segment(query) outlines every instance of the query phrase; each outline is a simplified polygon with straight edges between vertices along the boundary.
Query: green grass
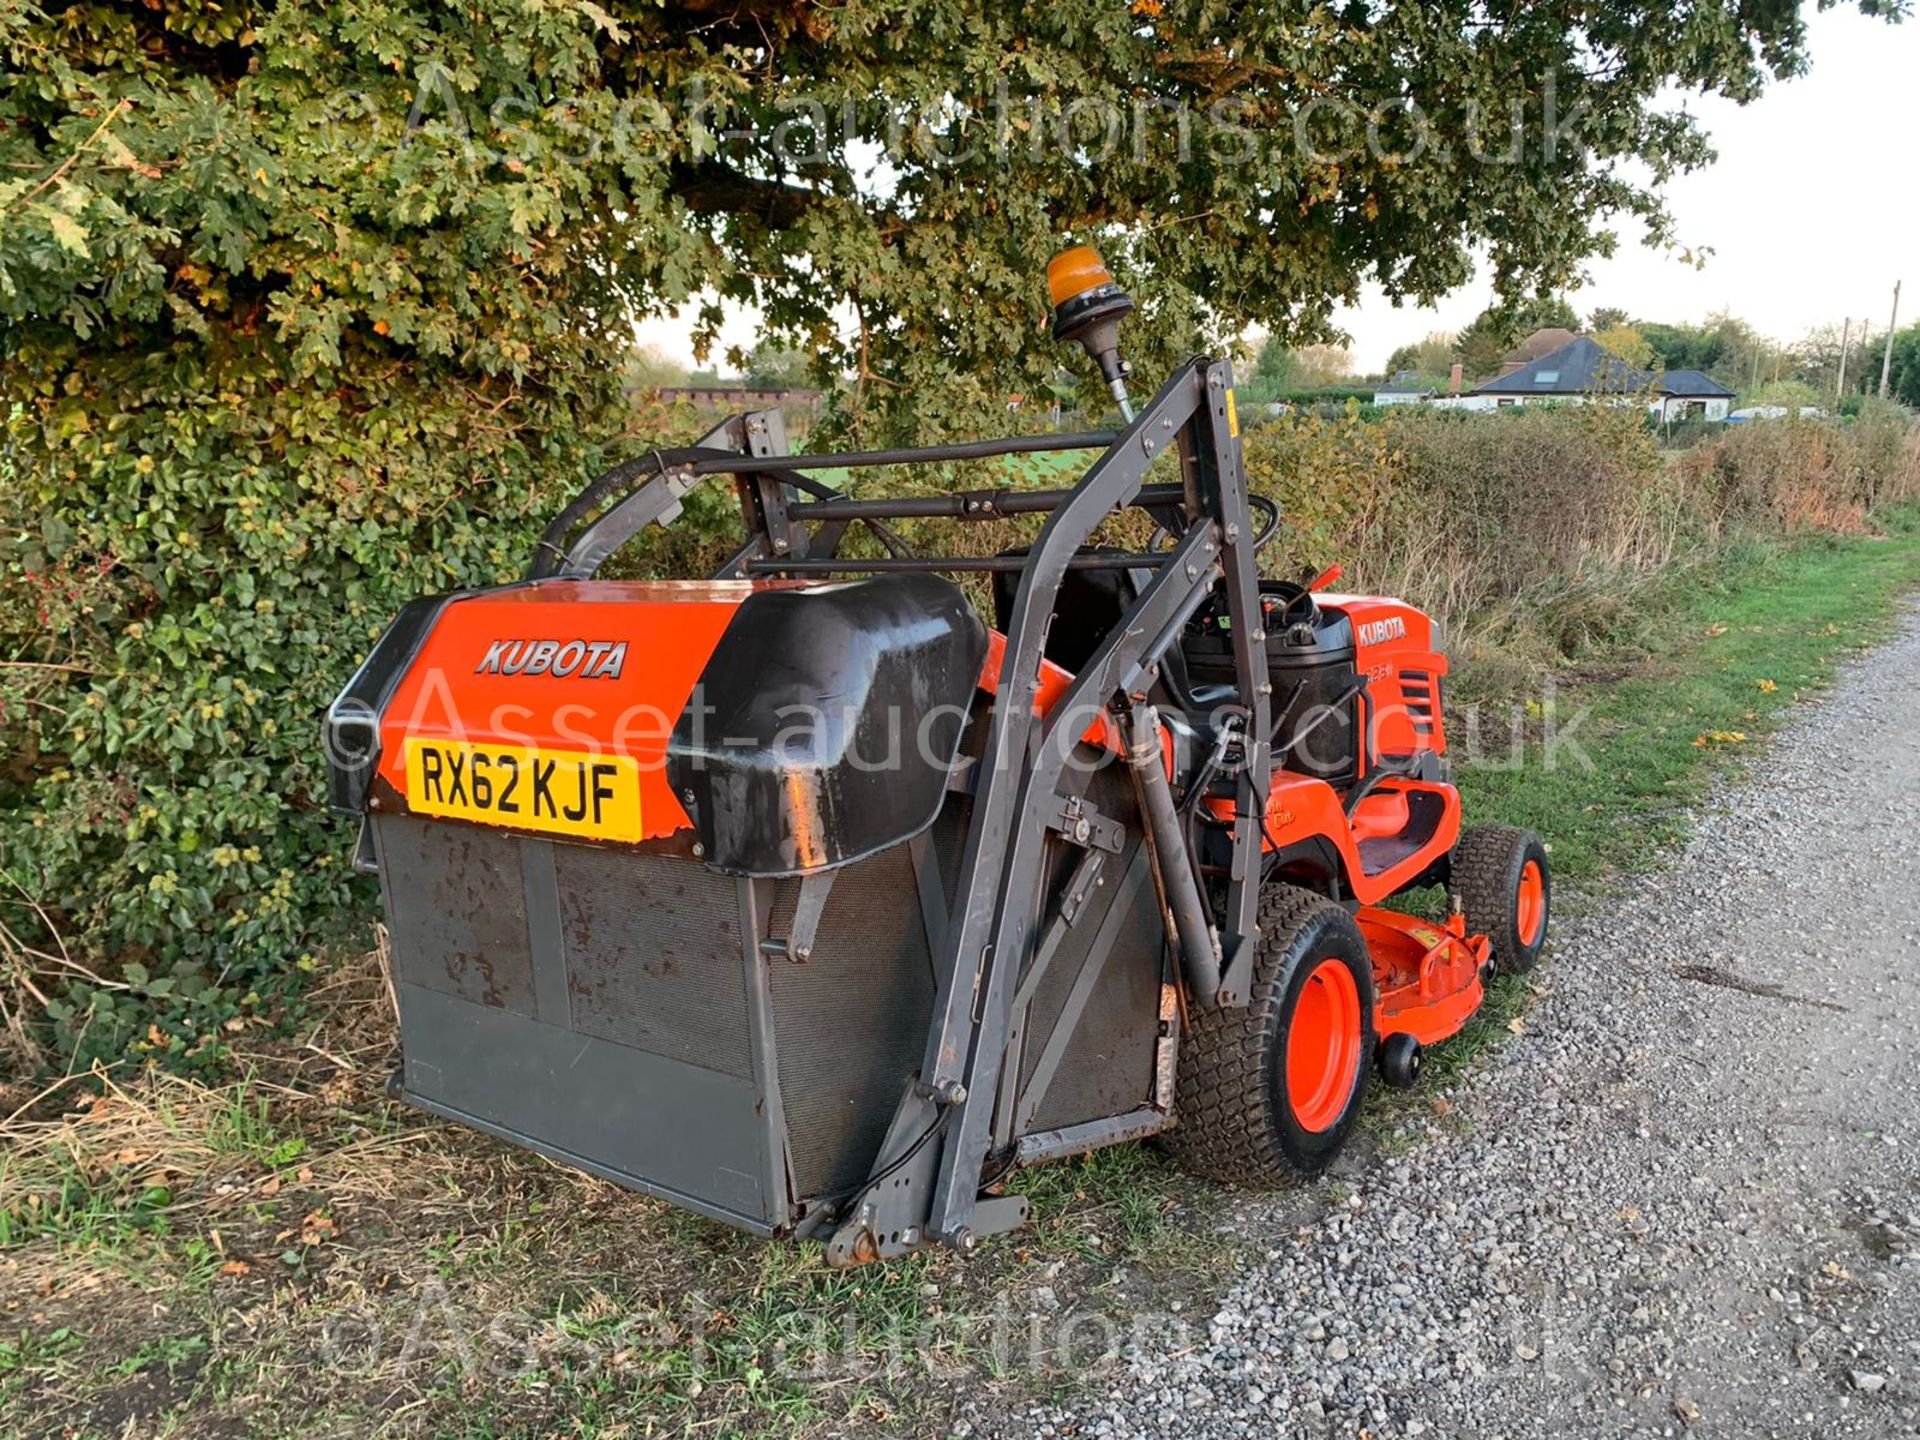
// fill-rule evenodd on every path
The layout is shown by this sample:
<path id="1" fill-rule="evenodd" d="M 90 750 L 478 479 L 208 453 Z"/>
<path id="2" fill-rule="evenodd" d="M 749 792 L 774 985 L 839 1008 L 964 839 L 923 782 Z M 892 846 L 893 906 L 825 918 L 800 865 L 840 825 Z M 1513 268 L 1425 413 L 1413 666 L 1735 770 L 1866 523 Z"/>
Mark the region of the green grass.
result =
<path id="1" fill-rule="evenodd" d="M 49 1150 L 27 1157 L 9 1150 L 0 1153 L 0 1252 L 41 1238 L 93 1252 L 126 1252 L 146 1241 L 163 1246 L 172 1229 L 168 1213 L 176 1198 L 173 1187 L 162 1179 L 140 1180 L 138 1168 L 85 1163 L 71 1150 Z M 282 1131 L 265 1096 L 249 1077 L 219 1091 L 218 1110 L 192 1121 L 216 1162 L 250 1162 L 273 1170 L 290 1164 L 306 1150 L 305 1138 Z M 156 1116 L 168 1136 L 181 1139 L 188 1124 L 164 1096 L 156 1105 Z"/>
<path id="2" fill-rule="evenodd" d="M 1699 803 L 1717 780 L 1746 763 L 1794 700 L 1826 684 L 1837 662 L 1889 634 L 1899 594 L 1920 582 L 1920 531 L 1908 520 L 1882 539 L 1853 539 L 1747 551 L 1652 598 L 1651 646 L 1625 674 L 1596 679 L 1563 676 L 1548 700 L 1538 691 L 1521 698 L 1529 719 L 1524 763 L 1510 768 L 1456 763 L 1464 803 L 1471 821 L 1497 821 L 1535 828 L 1549 843 L 1558 880 L 1587 881 L 1644 870 L 1685 837 L 1688 808 Z M 1545 754 L 1548 722 L 1577 744 L 1589 766 L 1570 749 Z M 1505 736 L 1504 721 L 1488 728 Z"/>
<path id="3" fill-rule="evenodd" d="M 1468 823 L 1507 823 L 1535 829 L 1549 846 L 1562 916 L 1669 857 L 1688 834 L 1691 812 L 1720 783 L 1752 761 L 1764 764 L 1764 739 L 1780 726 L 1793 702 L 1826 686 L 1839 663 L 1891 634 L 1902 594 L 1920 584 L 1920 515 L 1893 516 L 1887 535 L 1746 549 L 1650 593 L 1625 662 L 1566 674 L 1543 701 L 1543 688 L 1503 697 L 1526 717 L 1520 764 L 1476 765 L 1455 761 Z M 1458 1036 L 1429 1053 L 1422 1089 L 1412 1097 L 1379 1095 L 1375 1117 L 1418 1103 L 1418 1094 L 1451 1081 L 1523 1021 L 1534 994 L 1534 977 L 1501 977 L 1490 988 L 1485 1006 Z M 1577 739 L 1587 765 L 1569 749 L 1545 755 L 1549 721 L 1561 737 Z M 1504 753 L 1508 728 L 1503 718 L 1489 726 Z M 1483 710 L 1498 710 L 1500 697 L 1482 697 Z M 1540 978 L 1551 981 L 1552 953 Z"/>
<path id="4" fill-rule="evenodd" d="M 119 1377 L 130 1377 L 152 1368 L 161 1368 L 172 1372 L 204 1355 L 210 1346 L 206 1335 L 191 1334 L 165 1337 L 143 1344 L 127 1355 L 104 1368 L 103 1374 Z"/>
<path id="5" fill-rule="evenodd" d="M 253 1160 L 270 1168 L 278 1168 L 292 1163 L 304 1153 L 307 1143 L 298 1135 L 283 1135 L 273 1121 L 271 1108 L 265 1096 L 254 1093 L 251 1083 L 243 1083 L 233 1088 L 229 1101 L 210 1127 L 208 1140 L 216 1154 Z"/>
<path id="6" fill-rule="evenodd" d="M 0 1383 L 38 1366 L 45 1366 L 84 1347 L 82 1339 L 69 1328 L 60 1327 L 41 1335 L 22 1328 L 10 1339 L 0 1340 Z"/>
<path id="7" fill-rule="evenodd" d="M 112 1177 L 94 1177 L 77 1163 L 64 1166 L 49 1184 L 44 1176 L 36 1176 L 37 1188 L 0 1211 L 0 1252 L 36 1239 L 53 1239 L 64 1245 L 91 1250 L 120 1250 L 135 1237 L 166 1229 L 165 1211 L 175 1198 L 171 1189 L 163 1185 L 125 1184 Z M 0 1184 L 6 1183 L 10 1167 L 0 1162 Z"/>

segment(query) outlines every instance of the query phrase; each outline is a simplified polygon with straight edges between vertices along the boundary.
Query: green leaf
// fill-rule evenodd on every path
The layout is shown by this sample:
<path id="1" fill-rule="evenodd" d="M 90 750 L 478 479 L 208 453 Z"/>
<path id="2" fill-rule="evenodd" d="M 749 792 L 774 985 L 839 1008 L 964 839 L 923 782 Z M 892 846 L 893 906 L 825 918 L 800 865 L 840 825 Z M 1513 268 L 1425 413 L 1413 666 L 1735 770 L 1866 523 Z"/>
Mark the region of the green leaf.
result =
<path id="1" fill-rule="evenodd" d="M 278 1143 L 267 1155 L 266 1163 L 272 1166 L 281 1166 L 290 1163 L 304 1154 L 307 1148 L 307 1141 L 301 1137 L 291 1137 Z"/>
<path id="2" fill-rule="evenodd" d="M 84 259 L 92 258 L 88 246 L 88 230 L 78 219 L 64 211 L 53 207 L 47 207 L 46 212 L 49 227 L 57 243 L 64 249 Z"/>

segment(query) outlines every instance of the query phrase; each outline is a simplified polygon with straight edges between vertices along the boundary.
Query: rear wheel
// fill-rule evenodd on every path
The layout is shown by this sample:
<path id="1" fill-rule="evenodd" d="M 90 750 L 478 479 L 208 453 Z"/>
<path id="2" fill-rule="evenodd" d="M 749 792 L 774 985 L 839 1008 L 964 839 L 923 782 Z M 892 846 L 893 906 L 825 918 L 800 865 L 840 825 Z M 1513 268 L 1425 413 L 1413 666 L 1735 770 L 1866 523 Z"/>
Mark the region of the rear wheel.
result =
<path id="1" fill-rule="evenodd" d="M 1317 894 L 1290 886 L 1274 886 L 1262 897 L 1260 946 L 1250 1003 L 1242 1008 L 1221 1008 L 1196 1016 L 1181 1047 L 1176 1099 L 1180 1122 L 1168 1141 L 1184 1168 L 1210 1179 L 1264 1189 L 1324 1169 L 1344 1144 L 1361 1106 L 1374 1042 L 1372 965 L 1360 930 L 1346 910 Z"/>
<path id="2" fill-rule="evenodd" d="M 1471 931 L 1489 936 L 1495 968 L 1502 973 L 1525 973 L 1534 967 L 1544 945 L 1551 909 L 1551 877 L 1545 848 L 1539 837 L 1529 830 L 1505 826 L 1483 826 L 1463 833 L 1452 859 L 1452 888 Z"/>

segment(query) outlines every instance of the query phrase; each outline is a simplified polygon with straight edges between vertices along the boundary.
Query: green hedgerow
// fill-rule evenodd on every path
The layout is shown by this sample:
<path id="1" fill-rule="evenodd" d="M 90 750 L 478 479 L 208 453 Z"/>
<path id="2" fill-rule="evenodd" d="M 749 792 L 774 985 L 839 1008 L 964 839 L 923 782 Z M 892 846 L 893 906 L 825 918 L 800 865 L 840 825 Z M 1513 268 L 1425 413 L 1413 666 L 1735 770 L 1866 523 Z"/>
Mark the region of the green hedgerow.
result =
<path id="1" fill-rule="evenodd" d="M 357 149 L 343 156 L 326 110 L 348 88 L 413 90 L 396 57 L 417 48 L 424 9 L 168 6 L 164 24 L 96 5 L 47 16 L 0 5 L 0 176 L 0 212 L 0 927 L 0 962 L 66 953 L 38 978 L 61 1050 L 81 1063 L 143 1052 L 211 1058 L 224 1023 L 273 1007 L 371 896 L 348 875 L 352 835 L 325 810 L 321 710 L 407 598 L 515 578 L 536 532 L 632 422 L 613 377 L 631 335 L 616 278 L 589 263 L 589 237 L 617 200 L 580 166 L 496 164 L 408 125 L 405 102 L 367 107 Z M 597 57 L 591 16 L 558 12 L 500 35 L 484 19 L 438 16 L 431 41 L 457 84 L 483 101 L 570 85 Z M 531 149 L 561 138 L 530 124 Z"/>

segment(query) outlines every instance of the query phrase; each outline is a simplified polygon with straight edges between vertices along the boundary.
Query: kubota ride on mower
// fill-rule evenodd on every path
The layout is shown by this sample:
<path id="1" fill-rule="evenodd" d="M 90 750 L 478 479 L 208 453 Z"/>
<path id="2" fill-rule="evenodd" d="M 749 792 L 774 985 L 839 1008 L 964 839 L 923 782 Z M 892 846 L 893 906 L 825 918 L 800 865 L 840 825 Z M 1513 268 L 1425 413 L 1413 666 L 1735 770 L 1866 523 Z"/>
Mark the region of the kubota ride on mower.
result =
<path id="1" fill-rule="evenodd" d="M 382 883 L 405 1057 L 396 1087 L 412 1103 L 759 1234 L 820 1237 L 832 1264 L 856 1264 L 1011 1229 L 1027 1211 L 1001 1182 L 1014 1168 L 1159 1133 L 1196 1173 L 1258 1187 L 1322 1169 L 1351 1132 L 1370 1071 L 1412 1084 L 1423 1048 L 1456 1032 L 1481 1004 L 1487 974 L 1531 967 L 1546 933 L 1551 885 L 1543 846 L 1520 829 L 1463 829 L 1448 771 L 1440 689 L 1448 666 L 1430 618 L 1406 603 L 1257 578 L 1256 555 L 1281 527 L 1275 505 L 1247 493 L 1229 365 L 1203 357 L 1183 366 L 1134 414 L 1116 330 L 1132 303 L 1084 248 L 1051 266 L 1056 336 L 1086 346 L 1125 419 L 1117 433 L 1040 435 L 882 452 L 791 456 L 777 411 L 732 417 L 694 447 L 654 451 L 597 479 L 547 528 L 523 583 L 416 600 L 401 613 L 328 714 L 333 803 L 364 818 L 357 863 Z M 738 490 L 744 539 L 714 579 L 630 583 L 594 578 L 609 555 L 715 475 Z M 932 465 L 1042 451 L 1093 453 L 1074 485 L 860 498 L 811 478 L 820 470 Z M 1016 553 L 917 555 L 888 521 L 977 521 L 1044 515 L 1033 541 Z M 1155 541 L 1128 551 L 1090 544 L 1097 526 L 1132 509 L 1156 524 Z M 1393 896 L 1437 883 L 1452 901 L 1443 924 L 1382 908 Z M 951 575 L 991 578 L 990 626 Z M 842 549 L 856 523 L 874 542 Z"/>

